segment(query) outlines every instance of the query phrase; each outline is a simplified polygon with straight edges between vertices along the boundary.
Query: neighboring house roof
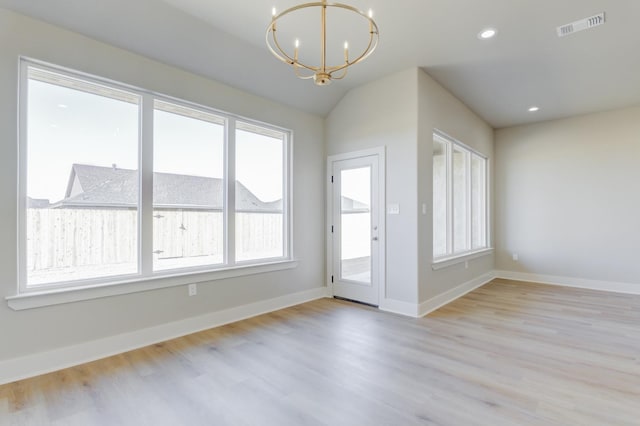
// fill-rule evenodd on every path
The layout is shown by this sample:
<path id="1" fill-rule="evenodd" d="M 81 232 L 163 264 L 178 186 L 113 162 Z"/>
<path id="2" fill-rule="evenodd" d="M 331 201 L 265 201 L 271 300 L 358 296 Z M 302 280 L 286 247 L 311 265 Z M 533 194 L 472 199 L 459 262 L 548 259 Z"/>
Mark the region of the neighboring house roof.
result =
<path id="1" fill-rule="evenodd" d="M 134 170 L 78 164 L 73 164 L 65 197 L 66 198 L 51 206 L 55 208 L 68 207 L 133 207 L 137 205 L 138 197 L 138 172 Z M 164 173 L 154 173 L 154 203 L 156 207 L 216 210 L 222 210 L 223 202 L 223 179 Z M 264 202 L 259 199 L 241 183 L 236 182 L 236 199 L 237 211 L 261 212 L 282 212 L 282 200 Z"/>
<path id="2" fill-rule="evenodd" d="M 341 209 L 342 213 L 358 213 L 369 212 L 370 209 L 368 205 L 359 201 L 343 196 L 342 201 Z"/>
<path id="3" fill-rule="evenodd" d="M 37 209 L 41 209 L 50 207 L 50 203 L 48 199 L 39 199 L 28 197 L 27 198 L 27 206 L 28 208 Z"/>

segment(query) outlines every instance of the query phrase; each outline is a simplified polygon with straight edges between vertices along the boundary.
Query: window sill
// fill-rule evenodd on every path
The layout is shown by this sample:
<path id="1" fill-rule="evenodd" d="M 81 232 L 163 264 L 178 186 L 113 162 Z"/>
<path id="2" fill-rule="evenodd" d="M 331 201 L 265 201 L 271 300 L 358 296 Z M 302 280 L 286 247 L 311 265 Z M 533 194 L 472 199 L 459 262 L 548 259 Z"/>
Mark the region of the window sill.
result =
<path id="1" fill-rule="evenodd" d="M 9 307 L 15 310 L 22 310 L 113 296 L 135 293 L 190 284 L 224 279 L 296 268 L 298 260 L 280 260 L 275 262 L 245 266 L 239 266 L 212 271 L 179 273 L 167 276 L 142 278 L 86 287 L 67 288 L 24 293 L 6 297 Z"/>
<path id="2" fill-rule="evenodd" d="M 488 248 L 484 249 L 478 250 L 471 252 L 452 256 L 435 260 L 432 263 L 432 270 L 439 270 L 444 269 L 457 264 L 465 262 L 492 254 L 494 250 L 493 248 Z"/>

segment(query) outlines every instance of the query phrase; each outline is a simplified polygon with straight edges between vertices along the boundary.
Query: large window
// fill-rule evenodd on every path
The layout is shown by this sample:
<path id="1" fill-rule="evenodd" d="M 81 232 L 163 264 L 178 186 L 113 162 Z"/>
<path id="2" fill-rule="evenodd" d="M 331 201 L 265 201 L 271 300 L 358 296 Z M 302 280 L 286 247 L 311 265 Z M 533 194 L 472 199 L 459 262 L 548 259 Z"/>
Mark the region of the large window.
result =
<path id="1" fill-rule="evenodd" d="M 433 140 L 433 258 L 438 259 L 461 255 L 487 248 L 487 159 L 462 144 L 440 133 L 435 133 Z"/>
<path id="2" fill-rule="evenodd" d="M 69 286 L 73 287 L 203 271 L 289 259 L 288 170 L 289 132 L 201 107 L 151 94 L 145 91 L 23 60 L 21 64 L 19 266 L 21 292 Z"/>

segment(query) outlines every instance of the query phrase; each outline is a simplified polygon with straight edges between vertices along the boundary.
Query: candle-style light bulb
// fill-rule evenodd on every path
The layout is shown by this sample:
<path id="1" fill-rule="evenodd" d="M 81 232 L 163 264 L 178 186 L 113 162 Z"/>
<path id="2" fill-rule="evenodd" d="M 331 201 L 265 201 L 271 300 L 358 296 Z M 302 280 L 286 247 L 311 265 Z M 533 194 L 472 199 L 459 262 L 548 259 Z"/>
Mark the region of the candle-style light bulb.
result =
<path id="1" fill-rule="evenodd" d="M 369 9 L 368 14 L 369 18 L 373 18 L 373 10 L 371 9 Z"/>
<path id="2" fill-rule="evenodd" d="M 296 49 L 299 48 L 300 43 L 299 39 L 295 39 L 295 40 L 294 44 Z"/>
<path id="3" fill-rule="evenodd" d="M 345 51 L 348 50 L 349 45 L 347 40 L 346 42 L 345 40 L 344 45 L 344 49 Z"/>
<path id="4" fill-rule="evenodd" d="M 273 7 L 272 10 L 272 17 L 275 17 L 277 15 L 277 11 L 275 7 Z"/>

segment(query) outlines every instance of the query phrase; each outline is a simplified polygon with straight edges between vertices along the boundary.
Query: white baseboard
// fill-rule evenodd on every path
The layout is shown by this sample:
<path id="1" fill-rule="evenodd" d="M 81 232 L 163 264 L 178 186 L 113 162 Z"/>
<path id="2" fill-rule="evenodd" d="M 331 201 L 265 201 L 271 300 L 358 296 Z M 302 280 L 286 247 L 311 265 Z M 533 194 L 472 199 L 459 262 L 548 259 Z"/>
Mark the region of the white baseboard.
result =
<path id="1" fill-rule="evenodd" d="M 628 294 L 640 295 L 640 283 L 636 284 L 630 283 L 614 282 L 559 276 L 545 275 L 510 271 L 496 270 L 494 273 L 496 278 L 500 278 L 519 281 L 532 282 L 544 284 L 579 288 Z"/>
<path id="2" fill-rule="evenodd" d="M 493 280 L 495 277 L 493 271 L 473 279 L 454 288 L 446 292 L 436 296 L 424 302 L 419 305 L 418 316 L 423 317 L 445 305 L 486 284 Z"/>
<path id="3" fill-rule="evenodd" d="M 390 299 L 384 299 L 379 306 L 380 310 L 416 318 L 422 317 L 476 289 L 486 284 L 495 278 L 494 273 L 490 272 L 460 285 L 446 292 L 432 298 L 420 304 L 416 304 Z"/>
<path id="4" fill-rule="evenodd" d="M 132 332 L 40 353 L 30 355 L 18 358 L 0 361 L 0 385 L 44 374 L 111 356 L 215 327 L 318 299 L 326 297 L 328 292 L 325 287 L 318 288 L 232 308 Z"/>
<path id="5" fill-rule="evenodd" d="M 418 305 L 414 303 L 405 302 L 386 298 L 381 301 L 378 308 L 382 311 L 393 313 L 416 318 L 418 317 Z"/>

